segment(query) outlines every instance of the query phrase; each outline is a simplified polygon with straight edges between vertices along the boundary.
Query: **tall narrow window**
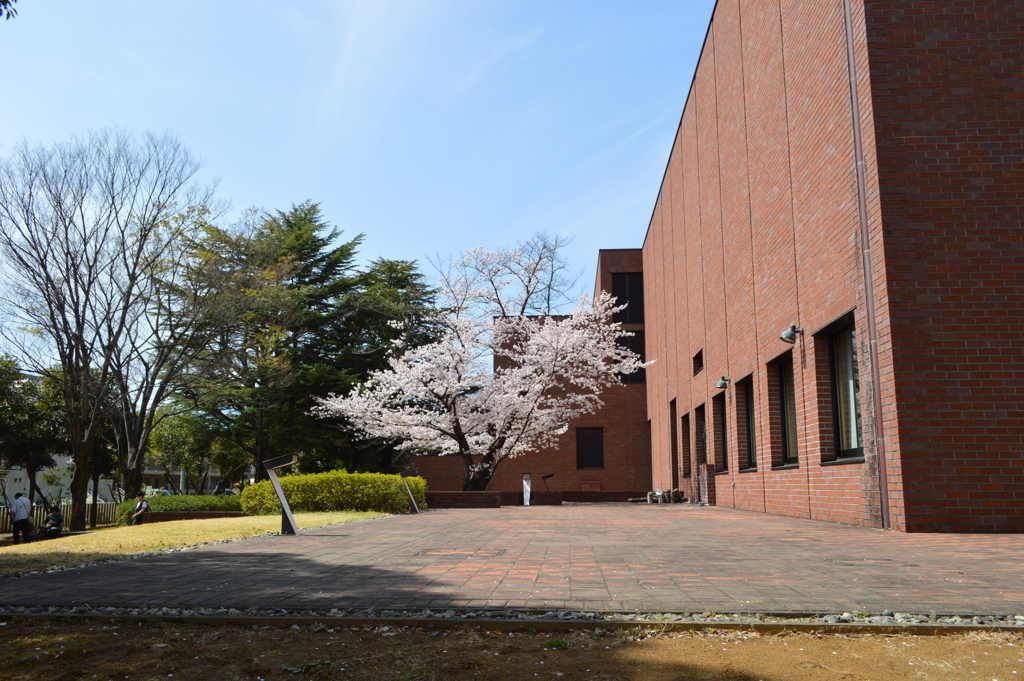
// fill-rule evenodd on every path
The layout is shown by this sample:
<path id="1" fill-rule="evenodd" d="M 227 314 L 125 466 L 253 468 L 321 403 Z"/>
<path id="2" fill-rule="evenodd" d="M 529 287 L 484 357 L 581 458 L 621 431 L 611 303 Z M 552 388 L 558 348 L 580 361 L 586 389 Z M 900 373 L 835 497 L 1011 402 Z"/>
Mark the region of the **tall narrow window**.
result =
<path id="1" fill-rule="evenodd" d="M 860 439 L 859 386 L 855 346 L 855 333 L 854 328 L 851 324 L 830 336 L 830 369 L 833 398 L 832 403 L 836 453 L 837 457 L 861 456 L 863 452 Z"/>
<path id="2" fill-rule="evenodd" d="M 798 463 L 796 407 L 793 366 L 792 357 L 776 364 L 780 406 L 780 415 L 782 454 L 782 465 Z"/>
<path id="3" fill-rule="evenodd" d="M 645 356 L 645 336 L 644 331 L 632 331 L 633 336 L 625 337 L 620 337 L 617 341 L 620 345 L 632 351 L 639 356 L 641 362 L 646 361 Z M 642 383 L 646 382 L 646 369 L 642 368 L 637 371 L 630 374 L 620 374 L 620 380 L 624 383 Z"/>
<path id="4" fill-rule="evenodd" d="M 698 466 L 702 465 L 707 463 L 706 432 L 706 425 L 705 406 L 701 405 L 694 410 L 695 420 L 695 444 L 697 461 L 696 462 Z"/>
<path id="5" fill-rule="evenodd" d="M 577 469 L 604 469 L 603 446 L 603 428 L 576 428 L 577 464 Z"/>
<path id="6" fill-rule="evenodd" d="M 644 322 L 643 273 L 612 273 L 612 294 L 616 299 L 616 305 L 627 305 L 624 310 L 614 313 L 613 318 L 614 322 L 629 324 L 640 324 Z"/>
<path id="7" fill-rule="evenodd" d="M 669 409 L 670 429 L 671 473 L 672 490 L 678 488 L 678 479 L 679 475 L 678 456 L 679 451 L 678 446 L 677 415 L 676 399 L 670 401 Z"/>
<path id="8" fill-rule="evenodd" d="M 756 448 L 756 438 L 754 418 L 754 393 L 752 376 L 736 382 L 736 393 L 737 441 L 741 468 L 750 469 L 756 469 L 757 465 Z"/>
<path id="9" fill-rule="evenodd" d="M 715 471 L 720 472 L 727 472 L 729 468 L 728 459 L 728 435 L 725 394 L 721 393 L 712 398 L 712 405 L 714 426 Z"/>
<path id="10" fill-rule="evenodd" d="M 681 451 L 683 476 L 685 478 L 691 476 L 691 464 L 690 425 L 690 416 L 687 414 L 681 418 L 681 435 L 682 453 Z"/>

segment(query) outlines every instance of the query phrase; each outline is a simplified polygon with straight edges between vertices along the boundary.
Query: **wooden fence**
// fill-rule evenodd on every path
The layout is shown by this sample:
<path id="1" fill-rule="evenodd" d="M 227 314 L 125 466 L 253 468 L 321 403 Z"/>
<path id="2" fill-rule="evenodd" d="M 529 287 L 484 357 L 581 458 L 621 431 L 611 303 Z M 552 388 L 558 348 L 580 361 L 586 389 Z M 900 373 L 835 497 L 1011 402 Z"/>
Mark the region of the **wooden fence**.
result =
<path id="1" fill-rule="evenodd" d="M 97 525 L 112 525 L 116 520 L 116 510 L 117 504 L 112 502 L 100 502 L 97 509 Z M 36 503 L 33 507 L 33 528 L 37 530 L 45 523 L 45 519 L 48 514 L 48 508 L 44 504 Z M 13 532 L 13 528 L 9 509 L 5 506 L 0 508 L 0 534 L 9 534 Z M 71 504 L 66 503 L 61 506 L 64 517 L 64 530 L 67 531 L 70 520 Z M 86 512 L 86 523 L 91 516 L 92 504 L 88 504 Z"/>

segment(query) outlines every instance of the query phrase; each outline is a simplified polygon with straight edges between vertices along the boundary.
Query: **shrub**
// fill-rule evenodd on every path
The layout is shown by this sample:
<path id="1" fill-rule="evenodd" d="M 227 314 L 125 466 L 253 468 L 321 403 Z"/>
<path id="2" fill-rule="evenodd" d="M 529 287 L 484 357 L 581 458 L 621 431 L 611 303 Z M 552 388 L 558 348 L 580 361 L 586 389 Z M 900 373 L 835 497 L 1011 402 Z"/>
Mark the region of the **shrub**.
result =
<path id="1" fill-rule="evenodd" d="M 238 496 L 188 495 L 175 495 L 173 496 L 154 496 L 146 499 L 149 505 L 150 511 L 189 511 L 193 512 L 208 511 L 242 511 L 241 501 Z M 130 524 L 130 517 L 134 510 L 137 502 L 134 498 L 121 502 L 116 509 L 117 525 L 122 526 Z"/>
<path id="2" fill-rule="evenodd" d="M 326 473 L 286 476 L 279 479 L 292 511 L 318 512 L 347 510 L 397 513 L 410 510 L 409 498 L 400 476 L 368 473 L 347 473 L 343 471 L 331 471 Z M 268 480 L 245 487 L 241 496 L 242 510 L 251 515 L 267 515 L 281 512 L 281 506 L 272 485 Z M 406 478 L 420 509 L 426 509 L 426 481 L 419 477 Z"/>

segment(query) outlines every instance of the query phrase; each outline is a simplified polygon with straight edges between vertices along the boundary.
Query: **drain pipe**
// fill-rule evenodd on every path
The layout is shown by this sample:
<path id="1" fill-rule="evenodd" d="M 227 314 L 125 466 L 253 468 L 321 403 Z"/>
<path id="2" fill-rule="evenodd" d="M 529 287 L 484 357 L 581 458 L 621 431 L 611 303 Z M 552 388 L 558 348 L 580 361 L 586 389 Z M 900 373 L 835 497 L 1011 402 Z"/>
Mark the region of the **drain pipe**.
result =
<path id="1" fill-rule="evenodd" d="M 877 342 L 877 333 L 873 275 L 867 210 L 865 166 L 862 142 L 856 64 L 853 37 L 851 0 L 843 0 L 844 4 L 847 49 L 849 65 L 850 87 L 856 160 L 856 170 L 859 207 L 861 240 L 863 252 L 863 275 L 869 336 L 869 349 L 875 417 L 875 439 L 878 458 L 878 473 L 883 529 L 890 530 L 889 489 L 887 475 L 882 410 L 882 400 Z"/>

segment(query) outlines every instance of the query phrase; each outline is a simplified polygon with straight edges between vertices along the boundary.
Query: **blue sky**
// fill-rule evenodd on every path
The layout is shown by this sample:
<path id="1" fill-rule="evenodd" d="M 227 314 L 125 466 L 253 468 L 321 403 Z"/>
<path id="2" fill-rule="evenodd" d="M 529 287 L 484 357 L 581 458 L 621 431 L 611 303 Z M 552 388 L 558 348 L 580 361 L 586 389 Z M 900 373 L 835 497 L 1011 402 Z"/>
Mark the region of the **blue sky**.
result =
<path id="1" fill-rule="evenodd" d="M 47 144 L 90 129 L 118 126 L 134 131 L 173 131 L 205 162 L 204 175 L 220 178 L 219 195 L 238 211 L 250 206 L 281 210 L 308 198 L 321 203 L 325 217 L 348 236 L 367 234 L 361 256 L 417 259 L 429 271 L 425 256 L 471 248 L 508 246 L 540 229 L 576 237 L 568 255 L 589 291 L 598 248 L 640 247 L 713 7 L 713 0 L 586 2 L 372 0 L 368 2 L 192 0 L 174 2 L 18 0 L 18 18 L 0 22 L 0 155 L 22 138 Z"/>

